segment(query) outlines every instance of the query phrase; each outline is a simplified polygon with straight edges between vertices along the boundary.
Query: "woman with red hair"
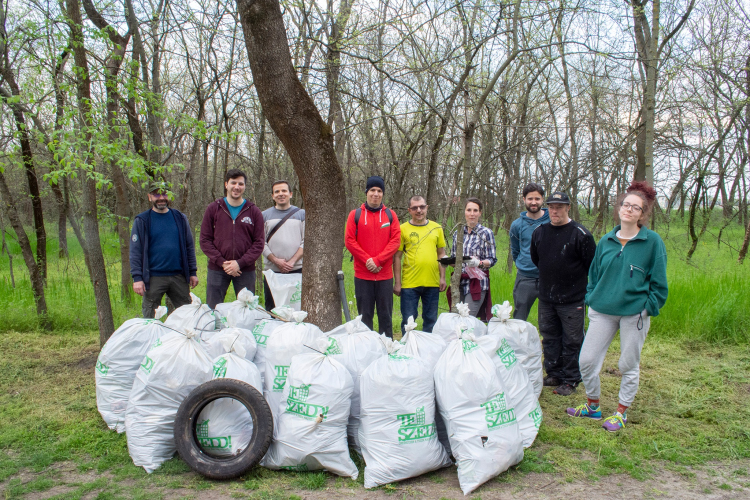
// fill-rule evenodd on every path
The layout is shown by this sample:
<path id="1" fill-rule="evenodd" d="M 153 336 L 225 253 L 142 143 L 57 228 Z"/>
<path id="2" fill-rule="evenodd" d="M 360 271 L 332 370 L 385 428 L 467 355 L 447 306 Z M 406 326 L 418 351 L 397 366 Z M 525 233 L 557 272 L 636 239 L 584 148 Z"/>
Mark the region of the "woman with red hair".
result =
<path id="1" fill-rule="evenodd" d="M 666 248 L 660 236 L 646 227 L 656 198 L 656 191 L 645 182 L 634 182 L 617 200 L 615 218 L 620 224 L 602 238 L 596 248 L 595 256 L 589 271 L 589 280 L 585 302 L 589 307 L 589 327 L 580 353 L 579 364 L 588 401 L 578 407 L 566 409 L 569 416 L 600 420 L 602 416 L 599 402 L 601 388 L 599 376 L 607 351 L 618 330 L 620 331 L 620 351 L 619 368 L 622 375 L 617 411 L 605 420 L 602 427 L 612 432 L 622 429 L 627 422 L 627 410 L 632 404 L 638 389 L 640 356 L 650 325 L 650 318 L 658 315 L 666 301 L 668 293 L 666 274 Z"/>

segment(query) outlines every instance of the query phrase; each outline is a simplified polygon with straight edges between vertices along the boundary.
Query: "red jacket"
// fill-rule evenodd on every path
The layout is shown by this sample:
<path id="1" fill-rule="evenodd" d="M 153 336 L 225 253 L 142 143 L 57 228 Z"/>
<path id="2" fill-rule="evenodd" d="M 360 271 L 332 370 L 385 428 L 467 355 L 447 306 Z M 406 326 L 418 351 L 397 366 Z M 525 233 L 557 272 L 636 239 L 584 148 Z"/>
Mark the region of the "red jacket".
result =
<path id="1" fill-rule="evenodd" d="M 255 262 L 261 254 L 265 243 L 264 224 L 261 211 L 248 199 L 236 219 L 232 219 L 222 197 L 209 204 L 204 214 L 200 234 L 200 248 L 208 258 L 208 268 L 212 270 L 223 271 L 222 264 L 227 260 L 236 260 L 242 272 L 255 270 Z"/>
<path id="2" fill-rule="evenodd" d="M 354 223 L 356 210 L 352 210 L 349 214 L 346 227 L 345 242 L 346 247 L 353 256 L 354 260 L 354 269 L 356 278 L 373 281 L 387 280 L 393 278 L 393 271 L 392 266 L 393 256 L 400 246 L 400 225 L 395 212 L 391 211 L 393 220 L 390 224 L 384 204 L 377 213 L 369 212 L 364 202 L 361 207 L 361 214 L 358 226 L 358 233 L 355 238 L 355 227 Z M 373 258 L 375 263 L 383 269 L 377 273 L 370 273 L 365 264 L 369 258 Z"/>

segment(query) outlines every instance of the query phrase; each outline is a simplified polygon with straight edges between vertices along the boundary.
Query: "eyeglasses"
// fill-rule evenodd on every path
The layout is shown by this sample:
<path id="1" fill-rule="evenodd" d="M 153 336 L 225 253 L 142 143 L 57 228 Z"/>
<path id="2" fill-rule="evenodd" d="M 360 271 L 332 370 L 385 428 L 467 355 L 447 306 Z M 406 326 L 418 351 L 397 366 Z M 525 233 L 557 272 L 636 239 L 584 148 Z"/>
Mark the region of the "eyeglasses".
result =
<path id="1" fill-rule="evenodd" d="M 627 203 L 624 202 L 620 204 L 622 208 L 626 210 L 631 211 L 638 213 L 643 211 L 643 208 L 637 205 L 634 205 Z"/>
<path id="2" fill-rule="evenodd" d="M 168 194 L 167 193 L 151 192 L 153 193 L 149 193 L 156 198 L 161 198 L 159 197 L 167 198 L 168 196 Z"/>
<path id="3" fill-rule="evenodd" d="M 422 211 L 426 210 L 428 206 L 429 205 L 419 205 L 417 206 L 409 207 L 409 210 L 414 211 L 418 211 L 416 210 Z"/>

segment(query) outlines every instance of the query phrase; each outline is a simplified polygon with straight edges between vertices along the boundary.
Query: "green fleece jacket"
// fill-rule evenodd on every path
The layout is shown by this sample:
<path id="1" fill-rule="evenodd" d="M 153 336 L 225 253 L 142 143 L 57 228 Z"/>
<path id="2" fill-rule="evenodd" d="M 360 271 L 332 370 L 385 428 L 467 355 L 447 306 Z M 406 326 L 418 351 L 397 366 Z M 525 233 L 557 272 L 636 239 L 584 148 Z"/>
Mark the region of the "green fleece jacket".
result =
<path id="1" fill-rule="evenodd" d="M 609 315 L 626 316 L 638 314 L 645 309 L 649 316 L 657 316 L 661 307 L 665 304 L 668 294 L 666 271 L 667 256 L 664 243 L 658 234 L 642 226 L 637 235 L 623 247 L 616 235 L 621 226 L 616 226 L 613 230 L 604 236 L 597 246 L 594 259 L 589 270 L 589 281 L 584 302 L 598 312 Z"/>

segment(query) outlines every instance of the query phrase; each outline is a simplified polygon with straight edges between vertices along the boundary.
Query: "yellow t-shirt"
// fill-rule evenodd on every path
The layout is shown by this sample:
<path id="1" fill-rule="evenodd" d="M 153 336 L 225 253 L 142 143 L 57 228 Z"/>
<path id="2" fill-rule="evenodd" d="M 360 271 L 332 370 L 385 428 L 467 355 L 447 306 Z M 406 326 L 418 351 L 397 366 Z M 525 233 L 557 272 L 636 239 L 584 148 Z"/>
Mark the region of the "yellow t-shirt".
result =
<path id="1" fill-rule="evenodd" d="M 415 226 L 409 220 L 401 225 L 401 242 L 398 250 L 403 251 L 402 262 L 402 288 L 429 287 L 439 287 L 439 265 L 437 259 L 437 248 L 444 248 L 446 244 L 442 226 L 436 222 L 430 221 L 424 226 Z"/>

